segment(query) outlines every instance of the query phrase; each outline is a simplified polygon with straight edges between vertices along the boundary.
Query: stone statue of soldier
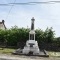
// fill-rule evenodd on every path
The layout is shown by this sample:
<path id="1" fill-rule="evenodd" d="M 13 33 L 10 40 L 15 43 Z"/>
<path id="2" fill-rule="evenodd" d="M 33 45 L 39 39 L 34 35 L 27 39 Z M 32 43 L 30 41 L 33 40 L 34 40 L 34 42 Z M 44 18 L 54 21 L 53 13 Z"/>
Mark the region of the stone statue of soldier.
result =
<path id="1" fill-rule="evenodd" d="M 35 21 L 34 17 L 30 20 L 32 20 L 31 25 L 31 30 L 34 30 L 34 21 Z"/>

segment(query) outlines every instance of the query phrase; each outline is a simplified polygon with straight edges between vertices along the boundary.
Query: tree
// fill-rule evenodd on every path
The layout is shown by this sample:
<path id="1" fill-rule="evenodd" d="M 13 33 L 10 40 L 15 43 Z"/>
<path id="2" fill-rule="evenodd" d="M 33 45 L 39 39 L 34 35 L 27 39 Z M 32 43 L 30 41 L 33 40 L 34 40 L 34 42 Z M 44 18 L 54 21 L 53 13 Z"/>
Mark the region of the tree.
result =
<path id="1" fill-rule="evenodd" d="M 44 33 L 44 38 L 46 43 L 51 43 L 54 39 L 55 35 L 54 37 L 55 34 L 53 30 L 52 31 L 53 28 L 52 27 L 49 29 L 47 28 Z"/>

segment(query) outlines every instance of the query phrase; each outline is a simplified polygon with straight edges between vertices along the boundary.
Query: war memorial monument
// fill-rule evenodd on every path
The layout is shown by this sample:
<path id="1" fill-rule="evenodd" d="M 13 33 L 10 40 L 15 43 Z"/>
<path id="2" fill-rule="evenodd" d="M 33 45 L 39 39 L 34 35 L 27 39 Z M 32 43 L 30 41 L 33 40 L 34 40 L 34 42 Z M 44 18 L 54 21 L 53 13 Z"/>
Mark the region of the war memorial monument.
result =
<path id="1" fill-rule="evenodd" d="M 39 48 L 38 43 L 35 39 L 35 33 L 36 35 L 34 28 L 34 20 L 35 22 L 34 16 L 31 20 L 31 29 L 29 33 L 29 40 L 26 41 L 26 44 L 23 49 L 20 49 L 20 48 L 13 52 L 13 54 L 25 55 L 38 56 L 44 56 L 48 57 L 49 56 L 47 52 L 44 50 L 41 51 Z"/>

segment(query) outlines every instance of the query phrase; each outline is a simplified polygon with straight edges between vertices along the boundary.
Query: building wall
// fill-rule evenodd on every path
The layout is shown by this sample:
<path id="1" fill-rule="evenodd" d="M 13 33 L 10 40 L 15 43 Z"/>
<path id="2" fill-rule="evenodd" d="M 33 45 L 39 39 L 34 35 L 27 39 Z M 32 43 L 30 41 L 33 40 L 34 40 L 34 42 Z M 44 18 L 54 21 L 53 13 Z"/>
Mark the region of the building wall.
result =
<path id="1" fill-rule="evenodd" d="M 0 29 L 5 29 L 5 28 L 3 24 L 0 24 Z"/>

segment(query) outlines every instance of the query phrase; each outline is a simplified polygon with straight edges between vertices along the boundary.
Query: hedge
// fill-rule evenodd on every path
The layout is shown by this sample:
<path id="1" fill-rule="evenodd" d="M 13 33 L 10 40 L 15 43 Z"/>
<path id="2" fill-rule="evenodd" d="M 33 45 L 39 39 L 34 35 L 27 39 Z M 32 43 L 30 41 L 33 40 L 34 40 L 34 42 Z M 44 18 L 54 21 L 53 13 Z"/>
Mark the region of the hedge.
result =
<path id="1" fill-rule="evenodd" d="M 9 29 L 6 29 L 6 30 L 0 30 L 0 42 L 4 43 L 3 42 L 6 42 L 7 46 L 18 46 L 21 47 L 25 45 L 25 43 L 29 39 L 29 31 L 31 30 L 29 28 L 18 28 L 18 27 L 13 27 Z M 59 47 L 60 46 L 60 38 L 59 37 L 55 38 L 55 32 L 53 31 L 52 27 L 51 28 L 47 28 L 45 31 L 41 30 L 41 29 L 37 29 L 35 31 L 36 32 L 36 39 L 38 42 L 40 48 L 48 49 L 49 48 L 49 46 L 53 46 L 54 47 L 54 46 L 58 46 Z M 48 48 L 46 48 L 46 45 Z M 48 44 L 50 44 L 48 45 Z M 51 47 L 50 47 L 51 48 Z"/>

